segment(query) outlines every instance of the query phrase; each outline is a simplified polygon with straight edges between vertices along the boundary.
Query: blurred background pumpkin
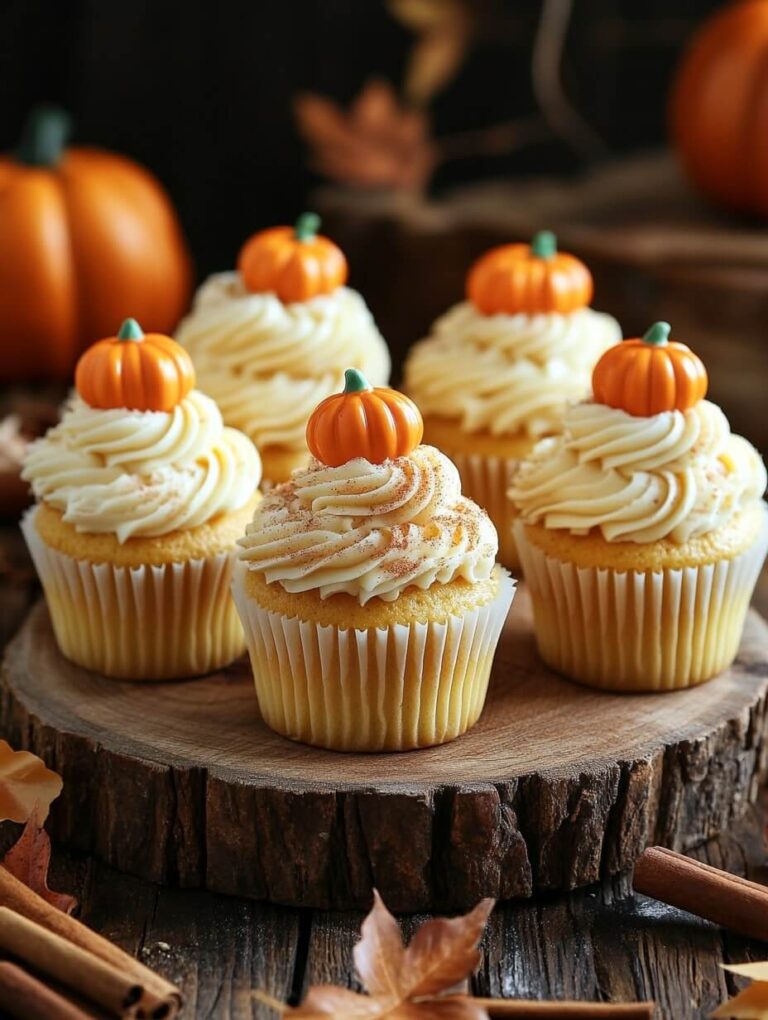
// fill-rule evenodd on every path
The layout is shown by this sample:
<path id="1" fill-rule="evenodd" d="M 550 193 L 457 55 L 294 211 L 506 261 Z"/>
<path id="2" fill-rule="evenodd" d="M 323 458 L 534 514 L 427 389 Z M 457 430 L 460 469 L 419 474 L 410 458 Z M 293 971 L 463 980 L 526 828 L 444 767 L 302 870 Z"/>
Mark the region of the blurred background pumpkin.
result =
<path id="1" fill-rule="evenodd" d="M 704 194 L 729 208 L 763 217 L 768 216 L 768 0 L 742 0 L 727 5 L 704 23 L 693 37 L 681 63 L 673 89 L 671 107 L 672 136 L 686 171 L 692 181 Z"/>
<path id="2" fill-rule="evenodd" d="M 0 383 L 37 378 L 70 378 L 79 351 L 96 339 L 111 334 L 129 313 L 140 317 L 152 331 L 171 332 L 186 306 L 191 286 L 191 265 L 176 215 L 161 185 L 147 172 L 128 158 L 94 148 L 66 148 L 69 119 L 60 108 L 42 107 L 31 111 L 20 144 L 0 162 Z"/>

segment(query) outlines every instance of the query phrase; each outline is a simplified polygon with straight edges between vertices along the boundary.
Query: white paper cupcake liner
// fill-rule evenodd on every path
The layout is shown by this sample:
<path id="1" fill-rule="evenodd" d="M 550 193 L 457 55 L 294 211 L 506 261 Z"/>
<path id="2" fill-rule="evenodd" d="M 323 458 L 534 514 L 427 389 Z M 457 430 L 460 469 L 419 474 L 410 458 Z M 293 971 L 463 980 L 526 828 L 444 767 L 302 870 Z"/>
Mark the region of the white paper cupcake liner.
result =
<path id="1" fill-rule="evenodd" d="M 579 567 L 553 558 L 526 539 L 524 525 L 517 521 L 514 532 L 534 608 L 534 626 L 539 652 L 546 663 L 558 671 L 587 685 L 614 690 L 643 690 L 658 691 L 685 688 L 708 680 L 730 665 L 737 653 L 747 609 L 768 548 L 768 513 L 762 531 L 754 543 L 736 557 L 696 567 L 641 572 Z"/>
<path id="2" fill-rule="evenodd" d="M 491 602 L 442 622 L 395 624 L 387 628 L 349 629 L 326 626 L 269 611 L 248 595 L 245 587 L 246 565 L 236 563 L 232 591 L 244 626 L 261 714 L 269 727 L 293 740 L 340 751 L 397 751 L 441 744 L 459 736 L 477 722 L 483 708 L 494 654 L 515 590 L 514 581 L 503 570 L 498 593 Z"/>
<path id="3" fill-rule="evenodd" d="M 469 497 L 485 509 L 497 529 L 499 541 L 499 561 L 510 570 L 518 571 L 521 565 L 513 534 L 514 510 L 507 496 L 512 477 L 518 466 L 519 460 L 477 454 L 455 453 L 446 448 L 445 452 L 455 464 L 461 477 L 463 494 Z"/>
<path id="4" fill-rule="evenodd" d="M 24 516 L 21 527 L 45 593 L 56 639 L 63 654 L 74 663 L 109 676 L 140 680 L 178 678 L 206 674 L 231 662 L 245 651 L 245 638 L 230 592 L 234 552 L 184 562 L 130 567 L 75 559 L 47 546 L 34 525 L 35 507 Z"/>

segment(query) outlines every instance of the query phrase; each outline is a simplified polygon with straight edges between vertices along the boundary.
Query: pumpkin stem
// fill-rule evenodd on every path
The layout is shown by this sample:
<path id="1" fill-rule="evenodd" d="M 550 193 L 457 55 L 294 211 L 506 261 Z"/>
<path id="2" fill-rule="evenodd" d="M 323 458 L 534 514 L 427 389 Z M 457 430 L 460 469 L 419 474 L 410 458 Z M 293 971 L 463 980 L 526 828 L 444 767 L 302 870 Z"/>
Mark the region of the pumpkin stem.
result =
<path id="1" fill-rule="evenodd" d="M 321 224 L 321 219 L 316 213 L 310 212 L 305 212 L 297 219 L 294 230 L 296 239 L 300 241 L 309 241 L 314 239 L 318 232 Z"/>
<path id="2" fill-rule="evenodd" d="M 71 119 L 64 110 L 53 106 L 39 106 L 32 109 L 25 125 L 20 143 L 14 157 L 25 165 L 41 167 L 55 167 L 61 159 L 71 127 Z"/>
<path id="3" fill-rule="evenodd" d="M 545 259 L 549 259 L 553 257 L 557 254 L 557 240 L 556 236 L 552 231 L 544 230 L 536 233 L 533 238 L 531 244 L 531 250 L 533 255 L 539 258 Z"/>
<path id="4" fill-rule="evenodd" d="M 353 368 L 345 370 L 345 384 L 343 392 L 346 393 L 359 392 L 373 389 L 361 371 Z"/>
<path id="5" fill-rule="evenodd" d="M 122 324 L 117 334 L 117 339 L 124 341 L 131 340 L 139 340 L 144 338 L 144 332 L 136 320 L 132 318 L 126 318 Z"/>
<path id="6" fill-rule="evenodd" d="M 653 324 L 646 332 L 643 337 L 643 342 L 656 346 L 663 346 L 667 344 L 671 329 L 671 325 L 665 321 L 660 321 Z"/>

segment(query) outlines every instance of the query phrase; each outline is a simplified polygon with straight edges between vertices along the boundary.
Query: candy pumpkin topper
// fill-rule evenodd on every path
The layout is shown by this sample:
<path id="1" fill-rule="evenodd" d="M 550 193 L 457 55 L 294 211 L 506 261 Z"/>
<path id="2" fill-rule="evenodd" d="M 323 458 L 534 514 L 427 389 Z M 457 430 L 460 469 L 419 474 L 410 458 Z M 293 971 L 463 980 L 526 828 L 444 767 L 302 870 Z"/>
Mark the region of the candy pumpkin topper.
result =
<path id="1" fill-rule="evenodd" d="M 671 326 L 665 322 L 657 322 L 651 326 L 642 338 L 627 339 L 606 351 L 594 368 L 592 380 L 595 401 L 625 411 L 633 416 L 646 417 L 672 410 L 687 411 L 706 396 L 708 381 L 706 370 L 700 358 L 685 344 L 669 340 Z"/>
<path id="2" fill-rule="evenodd" d="M 557 250 L 557 239 L 551 231 L 539 231 L 530 244 L 511 244 L 494 248 L 479 258 L 471 268 L 467 278 L 467 297 L 481 313 L 486 315 L 505 314 L 569 313 L 589 305 L 593 292 L 592 276 L 586 266 L 574 256 Z"/>
<path id="3" fill-rule="evenodd" d="M 271 228 L 256 233 L 243 245 L 238 258 L 238 269 L 247 290 L 258 293 L 273 292 L 285 303 L 302 302 L 319 295 L 330 294 L 346 282 L 348 274 L 347 260 L 341 250 L 330 239 L 319 234 L 320 219 L 315 213 L 303 213 L 294 227 L 283 226 Z"/>
<path id="4" fill-rule="evenodd" d="M 348 369 L 345 374 L 345 385 L 342 392 L 328 397 L 317 406 L 309 420 L 306 433 L 309 449 L 316 458 L 328 466 L 336 467 L 356 458 L 364 458 L 373 463 L 381 463 L 385 460 L 408 455 L 419 445 L 423 434 L 423 421 L 418 408 L 407 396 L 389 387 L 372 387 L 357 369 Z"/>
<path id="5" fill-rule="evenodd" d="M 136 320 L 130 318 L 125 320 L 116 336 L 101 340 L 92 345 L 81 357 L 77 365 L 75 379 L 77 391 L 85 402 L 94 408 L 105 409 L 122 408 L 141 411 L 170 411 L 182 401 L 195 386 L 195 373 L 193 364 L 188 352 L 174 340 L 162 334 L 144 334 Z"/>

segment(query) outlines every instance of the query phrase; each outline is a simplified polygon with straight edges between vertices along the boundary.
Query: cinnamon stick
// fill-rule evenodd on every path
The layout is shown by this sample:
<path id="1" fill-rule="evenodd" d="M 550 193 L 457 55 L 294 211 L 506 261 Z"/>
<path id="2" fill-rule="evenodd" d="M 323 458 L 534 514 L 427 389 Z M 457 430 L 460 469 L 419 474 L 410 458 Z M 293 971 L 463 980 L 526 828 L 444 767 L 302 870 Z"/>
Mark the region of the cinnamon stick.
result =
<path id="1" fill-rule="evenodd" d="M 155 1020 L 176 1016 L 182 1003 L 181 992 L 177 987 L 74 918 L 53 907 L 0 865 L 0 906 L 8 907 L 121 971 L 144 989 L 144 994 L 140 1003 L 141 1012 Z"/>
<path id="2" fill-rule="evenodd" d="M 44 1017 L 48 1020 L 91 1020 L 91 1016 L 18 966 L 8 961 L 1 961 L 0 966 L 0 1009 L 4 1014 L 24 1020 L 29 1020 L 33 1017 Z"/>
<path id="3" fill-rule="evenodd" d="M 123 1016 L 142 999 L 143 986 L 114 966 L 7 907 L 0 907 L 0 949 L 29 964 L 35 971 L 71 988 L 85 998 L 119 1016 Z"/>
<path id="4" fill-rule="evenodd" d="M 654 1002 L 622 1003 L 601 1003 L 574 1001 L 507 1000 L 483 998 L 470 998 L 470 1002 L 484 1008 L 490 1017 L 514 1017 L 520 1020 L 573 1020 L 593 1018 L 604 1020 L 652 1020 L 655 1006 Z"/>
<path id="5" fill-rule="evenodd" d="M 653 847 L 646 850 L 636 862 L 633 883 L 635 891 L 674 906 L 723 926 L 748 937 L 768 941 L 768 888 L 661 847 Z"/>

